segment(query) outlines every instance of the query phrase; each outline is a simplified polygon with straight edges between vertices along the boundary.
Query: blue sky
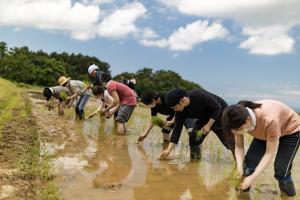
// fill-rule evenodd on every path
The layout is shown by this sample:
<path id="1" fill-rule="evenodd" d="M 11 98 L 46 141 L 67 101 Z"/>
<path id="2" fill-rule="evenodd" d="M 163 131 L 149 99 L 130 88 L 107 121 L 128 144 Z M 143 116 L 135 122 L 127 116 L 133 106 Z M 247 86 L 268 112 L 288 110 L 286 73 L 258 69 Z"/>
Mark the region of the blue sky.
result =
<path id="1" fill-rule="evenodd" d="M 294 0 L 281 1 L 277 0 L 267 0 L 262 2 L 257 0 L 227 0 L 217 3 L 213 0 L 155 0 L 151 1 L 107 0 L 84 0 L 80 1 L 60 0 L 0 0 L 0 40 L 7 42 L 9 47 L 20 46 L 27 46 L 33 50 L 41 49 L 48 52 L 69 52 L 80 53 L 95 56 L 104 61 L 110 63 L 113 75 L 126 71 L 133 72 L 144 67 L 149 67 L 155 69 L 168 69 L 176 71 L 184 78 L 198 83 L 208 90 L 219 95 L 232 104 L 241 99 L 249 99 L 254 100 L 266 98 L 279 99 L 300 111 L 300 43 L 300 1 Z"/>

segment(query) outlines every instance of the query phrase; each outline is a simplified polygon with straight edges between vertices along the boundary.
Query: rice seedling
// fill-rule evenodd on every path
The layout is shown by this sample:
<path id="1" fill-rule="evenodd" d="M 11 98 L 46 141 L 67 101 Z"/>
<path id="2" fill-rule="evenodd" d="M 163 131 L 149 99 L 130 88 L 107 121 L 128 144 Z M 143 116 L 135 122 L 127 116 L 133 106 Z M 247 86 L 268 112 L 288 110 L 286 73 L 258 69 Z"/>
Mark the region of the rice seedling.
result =
<path id="1" fill-rule="evenodd" d="M 218 164 L 221 158 L 222 151 L 221 147 L 218 147 L 217 156 L 217 160 Z"/>
<path id="2" fill-rule="evenodd" d="M 152 117 L 151 122 L 152 120 L 152 124 L 161 128 L 164 128 L 166 125 L 164 120 L 157 116 L 153 116 L 155 117 Z"/>
<path id="3" fill-rule="evenodd" d="M 49 111 L 53 109 L 54 109 L 57 104 L 56 105 L 55 101 L 51 100 L 47 102 L 47 107 Z"/>
<path id="4" fill-rule="evenodd" d="M 66 101 L 68 97 L 67 93 L 65 91 L 61 91 L 60 94 L 60 98 L 64 101 Z"/>
<path id="5" fill-rule="evenodd" d="M 201 139 L 204 134 L 204 132 L 200 130 L 199 129 L 196 133 L 196 140 L 197 140 Z"/>

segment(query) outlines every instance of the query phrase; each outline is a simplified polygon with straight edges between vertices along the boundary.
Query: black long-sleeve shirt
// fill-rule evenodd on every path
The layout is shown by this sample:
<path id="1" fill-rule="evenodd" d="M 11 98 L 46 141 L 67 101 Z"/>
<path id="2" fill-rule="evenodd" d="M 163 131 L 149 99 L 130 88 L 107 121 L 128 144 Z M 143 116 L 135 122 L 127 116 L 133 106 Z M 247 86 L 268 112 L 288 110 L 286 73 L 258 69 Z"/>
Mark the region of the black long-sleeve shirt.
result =
<path id="1" fill-rule="evenodd" d="M 188 96 L 190 99 L 190 104 L 186 107 L 185 107 L 183 111 L 179 112 L 176 112 L 175 117 L 175 124 L 170 140 L 170 142 L 177 144 L 179 140 L 182 130 L 184 122 L 186 118 L 191 118 L 208 121 L 211 118 L 215 120 L 216 121 L 221 120 L 222 111 L 224 110 L 227 105 L 227 104 L 223 99 L 218 96 L 208 92 L 202 89 L 196 89 L 188 92 Z"/>
<path id="2" fill-rule="evenodd" d="M 161 101 L 161 104 L 157 104 L 155 107 L 151 108 L 151 116 L 155 116 L 159 113 L 163 115 L 167 115 L 171 117 L 169 118 L 173 118 L 174 114 L 175 116 L 175 112 L 172 108 L 168 107 L 165 101 L 166 95 L 166 93 L 159 93 L 158 95 Z"/>

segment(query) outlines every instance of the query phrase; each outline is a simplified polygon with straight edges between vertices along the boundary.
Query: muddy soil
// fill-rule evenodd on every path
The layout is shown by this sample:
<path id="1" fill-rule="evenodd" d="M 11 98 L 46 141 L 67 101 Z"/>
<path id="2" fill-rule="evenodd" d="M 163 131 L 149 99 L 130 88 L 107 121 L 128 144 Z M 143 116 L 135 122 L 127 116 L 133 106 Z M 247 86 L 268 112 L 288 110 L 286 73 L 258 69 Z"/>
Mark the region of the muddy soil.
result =
<path id="1" fill-rule="evenodd" d="M 24 159 L 24 152 L 31 143 L 32 142 L 31 133 L 32 127 L 36 126 L 35 122 L 33 117 L 24 118 L 20 116 L 21 110 L 14 110 L 12 120 L 6 124 L 2 132 L 2 137 L 0 141 L 0 199 L 37 199 L 37 193 L 36 180 L 24 172 L 19 170 L 20 165 L 20 161 Z"/>
<path id="2" fill-rule="evenodd" d="M 288 198 L 281 195 L 276 181 L 273 177 L 273 165 L 268 168 L 253 185 L 250 193 L 240 194 L 235 190 L 236 182 L 234 178 L 235 164 L 230 152 L 224 148 L 212 132 L 202 145 L 202 158 L 198 162 L 190 161 L 187 134 L 182 132 L 182 137 L 174 152 L 172 152 L 169 160 L 161 162 L 157 159 L 162 149 L 162 135 L 159 128 L 154 128 L 148 138 L 141 144 L 136 143 L 137 138 L 147 125 L 148 116 L 150 112 L 144 108 L 138 107 L 127 125 L 127 134 L 123 136 L 115 134 L 113 121 L 103 119 L 98 116 L 81 122 L 74 120 L 73 109 L 66 111 L 65 116 L 57 116 L 57 110 L 49 111 L 45 108 L 41 97 L 35 98 L 37 94 L 33 94 L 31 99 L 34 103 L 33 111 L 38 123 L 39 131 L 44 142 L 43 150 L 54 156 L 53 167 L 57 183 L 60 188 L 62 198 L 70 200 L 85 199 L 91 200 L 96 199 L 148 200 L 178 199 L 182 200 L 199 199 L 216 199 L 220 200 L 243 199 L 260 200 L 275 199 L 300 199 L 300 156 L 298 151 L 295 159 L 292 172 L 298 195 L 294 198 Z M 87 113 L 91 112 L 97 105 L 97 101 L 93 98 L 87 105 Z"/>

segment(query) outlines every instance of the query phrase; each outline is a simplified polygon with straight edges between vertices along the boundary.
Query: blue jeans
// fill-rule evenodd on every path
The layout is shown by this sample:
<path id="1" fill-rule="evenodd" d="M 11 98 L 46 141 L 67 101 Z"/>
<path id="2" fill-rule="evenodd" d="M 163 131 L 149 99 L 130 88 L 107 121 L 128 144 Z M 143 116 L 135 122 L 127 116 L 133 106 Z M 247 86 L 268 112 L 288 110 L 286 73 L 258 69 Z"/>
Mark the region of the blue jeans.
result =
<path id="1" fill-rule="evenodd" d="M 75 108 L 79 110 L 79 111 L 83 111 L 85 106 L 87 102 L 90 97 L 89 95 L 82 95 L 82 97 L 81 95 L 79 99 L 76 103 Z"/>

